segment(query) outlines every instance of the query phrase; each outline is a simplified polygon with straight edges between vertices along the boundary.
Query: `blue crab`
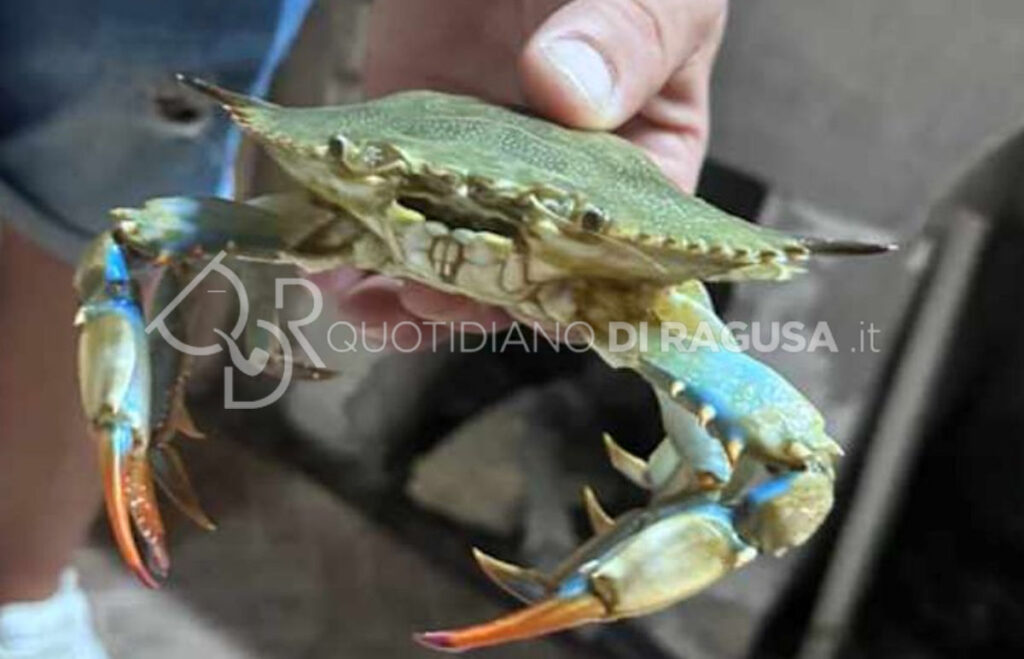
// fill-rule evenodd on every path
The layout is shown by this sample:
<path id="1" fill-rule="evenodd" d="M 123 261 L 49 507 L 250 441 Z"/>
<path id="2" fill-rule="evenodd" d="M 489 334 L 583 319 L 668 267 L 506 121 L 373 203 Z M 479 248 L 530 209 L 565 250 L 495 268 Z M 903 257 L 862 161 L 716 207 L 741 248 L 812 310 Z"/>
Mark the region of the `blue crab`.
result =
<path id="1" fill-rule="evenodd" d="M 245 201 L 176 197 L 151 200 L 139 209 L 115 209 L 113 228 L 96 239 L 77 268 L 82 402 L 100 449 L 107 508 L 115 538 L 126 561 L 143 581 L 154 586 L 170 566 L 153 488 L 153 475 L 174 502 L 204 527 L 209 527 L 170 438 L 179 432 L 198 434 L 181 400 L 188 359 L 150 345 L 136 279 L 137 270 L 163 271 L 151 307 L 174 297 L 192 266 L 220 250 L 249 261 L 294 264 L 309 272 L 346 265 L 413 280 L 502 307 L 520 321 L 591 327 L 593 347 L 612 367 L 636 369 L 657 393 L 666 437 L 647 460 L 628 453 L 605 436 L 610 461 L 625 477 L 651 493 L 649 505 L 612 518 L 590 490 L 583 494 L 595 534 L 550 575 L 515 566 L 475 551 L 476 561 L 497 584 L 526 603 L 523 609 L 493 621 L 456 630 L 418 634 L 416 639 L 429 647 L 456 651 L 538 636 L 588 623 L 643 615 L 678 602 L 763 553 L 779 553 L 804 542 L 821 525 L 833 503 L 834 464 L 842 453 L 815 407 L 780 375 L 737 349 L 735 339 L 715 313 L 702 281 L 786 280 L 814 254 L 866 254 L 887 250 L 887 246 L 798 238 L 750 224 L 676 189 L 641 151 L 614 135 L 575 131 L 466 97 L 417 90 L 345 107 L 288 109 L 230 92 L 196 79 L 181 80 L 221 104 L 239 127 L 263 146 L 304 190 Z M 630 324 L 642 339 L 626 349 L 613 349 L 608 333 L 611 322 Z"/>

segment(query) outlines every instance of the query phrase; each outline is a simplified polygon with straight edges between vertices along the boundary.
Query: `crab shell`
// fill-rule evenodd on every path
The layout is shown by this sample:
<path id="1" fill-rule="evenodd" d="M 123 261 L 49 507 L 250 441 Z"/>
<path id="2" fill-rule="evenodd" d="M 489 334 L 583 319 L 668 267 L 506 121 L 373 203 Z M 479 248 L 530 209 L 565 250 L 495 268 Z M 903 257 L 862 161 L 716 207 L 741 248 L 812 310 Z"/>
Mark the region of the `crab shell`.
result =
<path id="1" fill-rule="evenodd" d="M 428 91 L 405 92 L 361 104 L 336 107 L 284 108 L 186 78 L 188 84 L 220 102 L 238 125 L 268 148 L 272 156 L 300 183 L 322 199 L 348 209 L 382 235 L 388 231 L 379 218 L 395 217 L 394 206 L 415 210 L 446 225 L 511 237 L 535 261 L 556 265 L 563 275 L 667 284 L 693 279 L 713 280 L 787 279 L 810 254 L 879 251 L 883 248 L 855 243 L 818 241 L 790 236 L 742 220 L 678 189 L 639 148 L 612 134 L 572 130 L 472 98 Z"/>

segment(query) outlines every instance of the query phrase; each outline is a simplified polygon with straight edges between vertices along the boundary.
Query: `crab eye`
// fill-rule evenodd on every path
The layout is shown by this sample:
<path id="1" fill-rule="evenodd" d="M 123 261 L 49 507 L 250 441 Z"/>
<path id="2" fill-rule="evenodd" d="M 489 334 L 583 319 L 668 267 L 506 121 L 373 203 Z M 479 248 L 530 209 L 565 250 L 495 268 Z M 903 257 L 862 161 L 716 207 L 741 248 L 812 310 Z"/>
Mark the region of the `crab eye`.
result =
<path id="1" fill-rule="evenodd" d="M 581 227 L 586 231 L 595 232 L 601 231 L 607 225 L 607 219 L 597 209 L 589 208 L 582 213 L 580 220 Z"/>
<path id="2" fill-rule="evenodd" d="M 334 158 L 341 159 L 345 152 L 346 148 L 345 139 L 340 135 L 334 135 L 328 139 L 328 154 Z"/>

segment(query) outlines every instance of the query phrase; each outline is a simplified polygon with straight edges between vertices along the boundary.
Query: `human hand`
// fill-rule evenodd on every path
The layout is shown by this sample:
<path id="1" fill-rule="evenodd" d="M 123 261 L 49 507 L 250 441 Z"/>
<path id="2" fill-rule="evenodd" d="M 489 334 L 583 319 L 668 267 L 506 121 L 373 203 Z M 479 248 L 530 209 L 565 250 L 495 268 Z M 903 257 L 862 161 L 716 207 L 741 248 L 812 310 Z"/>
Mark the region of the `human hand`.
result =
<path id="1" fill-rule="evenodd" d="M 671 180 L 688 192 L 694 189 L 706 149 L 709 126 L 709 80 L 726 21 L 727 0 L 454 0 L 376 0 L 371 12 L 364 89 L 370 97 L 410 88 L 427 88 L 479 96 L 503 105 L 528 105 L 546 117 L 572 127 L 615 131 L 643 148 Z M 506 326 L 510 321 L 504 311 L 418 284 L 346 269 L 331 274 L 328 285 L 336 293 L 341 314 L 372 325 L 393 327 L 403 321 L 475 322 L 490 328 Z"/>

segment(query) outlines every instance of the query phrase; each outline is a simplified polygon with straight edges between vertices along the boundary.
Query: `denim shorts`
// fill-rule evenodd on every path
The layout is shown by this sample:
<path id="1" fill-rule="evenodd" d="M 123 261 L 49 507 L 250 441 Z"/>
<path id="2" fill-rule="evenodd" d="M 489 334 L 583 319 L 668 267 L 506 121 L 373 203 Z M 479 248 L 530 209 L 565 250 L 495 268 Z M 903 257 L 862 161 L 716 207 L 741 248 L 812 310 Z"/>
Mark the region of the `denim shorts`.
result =
<path id="1" fill-rule="evenodd" d="M 311 0 L 177 0 L 170 2 L 51 0 L 37 3 L 0 2 L 0 217 L 64 258 L 72 261 L 91 236 L 107 227 L 110 207 L 133 205 L 155 196 L 178 194 L 230 196 L 232 190 L 231 163 L 239 139 L 221 113 L 187 93 L 171 77 L 179 71 L 205 77 L 230 88 L 265 95 L 272 74 L 298 30 Z"/>

